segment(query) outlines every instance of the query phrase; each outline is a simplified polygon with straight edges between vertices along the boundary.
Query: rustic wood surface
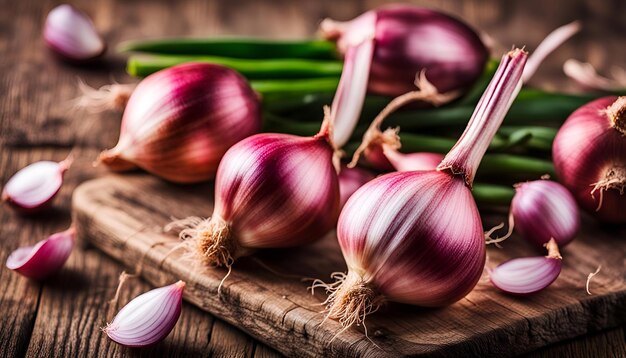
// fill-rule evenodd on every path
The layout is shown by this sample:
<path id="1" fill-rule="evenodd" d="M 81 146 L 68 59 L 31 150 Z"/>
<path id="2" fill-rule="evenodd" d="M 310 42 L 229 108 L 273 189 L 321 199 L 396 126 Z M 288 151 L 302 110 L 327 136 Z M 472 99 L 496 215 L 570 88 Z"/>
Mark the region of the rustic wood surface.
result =
<path id="1" fill-rule="evenodd" d="M 37 217 L 21 217 L 4 205 L 0 207 L 0 261 L 5 262 L 8 255 L 16 247 L 33 243 L 52 233 L 66 228 L 70 223 L 70 201 L 73 189 L 83 181 L 103 175 L 103 169 L 91 168 L 91 162 L 101 149 L 114 145 L 119 127 L 119 114 L 95 115 L 69 109 L 68 102 L 78 94 L 76 83 L 79 77 L 94 87 L 107 83 L 113 78 L 119 81 L 129 81 L 123 73 L 123 59 L 111 52 L 99 66 L 85 67 L 67 66 L 54 60 L 41 43 L 41 27 L 47 14 L 58 2 L 31 0 L 0 0 L 0 183 L 5 183 L 14 172 L 30 163 L 40 160 L 63 160 L 71 150 L 79 158 L 67 176 L 66 182 L 52 209 Z M 278 354 L 235 328 L 185 303 L 180 323 L 165 342 L 151 349 L 141 351 L 124 349 L 112 343 L 99 331 L 111 314 L 106 302 L 114 295 L 121 266 L 94 249 L 79 249 L 74 252 L 62 273 L 46 283 L 32 282 L 4 268 L 0 269 L 0 313 L 0 356 L 73 356 L 156 355 L 179 356 L 202 355 L 273 357 Z M 295 38 L 313 35 L 319 19 L 328 16 L 345 20 L 384 1 L 290 1 L 286 0 L 168 1 L 77 0 L 71 2 L 90 14 L 112 48 L 120 41 L 151 36 L 236 34 Z M 416 2 L 462 16 L 474 25 L 486 31 L 503 46 L 527 44 L 530 50 L 552 28 L 577 18 L 584 18 L 585 31 L 550 58 L 534 82 L 546 88 L 569 88 L 570 82 L 563 80 L 559 63 L 570 57 L 586 60 L 605 70 L 612 65 L 625 65 L 626 3 L 620 0 L 606 1 L 505 1 L 489 0 L 459 1 L 430 0 Z M 550 346 L 534 352 L 532 356 L 626 356 L 625 328 L 617 328 Z M 120 299 L 124 302 L 152 287 L 139 278 L 125 286 Z"/>
<path id="2" fill-rule="evenodd" d="M 96 246 L 157 286 L 162 286 L 181 279 L 188 283 L 184 296 L 188 301 L 243 329 L 288 356 L 309 357 L 386 357 L 418 355 L 496 356 L 518 354 L 555 342 L 626 323 L 626 289 L 623 263 L 626 256 L 625 228 L 601 232 L 598 226 L 589 221 L 577 241 L 562 250 L 564 267 L 557 281 L 547 290 L 531 297 L 515 298 L 499 292 L 484 278 L 466 298 L 448 307 L 437 309 L 421 309 L 392 303 L 366 320 L 371 341 L 366 338 L 362 329 L 350 329 L 336 336 L 342 327 L 333 320 L 324 320 L 320 305 L 326 296 L 321 292 L 314 296 L 306 291 L 313 277 L 329 281 L 330 273 L 347 271 L 336 240 L 332 233 L 319 242 L 303 248 L 267 251 L 238 261 L 225 281 L 226 269 L 207 269 L 184 251 L 176 235 L 162 231 L 172 217 L 202 216 L 212 211 L 212 185 L 175 186 L 144 174 L 134 175 L 112 175 L 84 183 L 75 190 L 73 200 L 74 223 L 80 239 Z M 519 238 L 513 237 L 500 248 L 489 247 L 489 267 L 512 257 L 543 255 Z M 601 263 L 604 269 L 593 281 L 593 296 L 585 292 L 586 275 Z M 499 216 L 493 220 L 506 219 Z"/>

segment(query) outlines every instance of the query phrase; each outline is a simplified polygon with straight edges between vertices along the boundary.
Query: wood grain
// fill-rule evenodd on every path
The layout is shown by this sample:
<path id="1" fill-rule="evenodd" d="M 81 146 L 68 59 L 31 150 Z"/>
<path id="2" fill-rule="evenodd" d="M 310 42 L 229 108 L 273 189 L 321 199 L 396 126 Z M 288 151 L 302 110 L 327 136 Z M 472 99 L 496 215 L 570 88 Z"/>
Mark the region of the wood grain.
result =
<path id="1" fill-rule="evenodd" d="M 220 269 L 208 269 L 179 251 L 172 251 L 179 243 L 175 236 L 163 232 L 162 228 L 172 217 L 201 216 L 211 212 L 211 185 L 185 187 L 172 185 L 146 175 L 109 176 L 85 183 L 76 189 L 73 199 L 74 221 L 80 237 L 137 271 L 151 283 L 160 286 L 182 279 L 187 282 L 186 300 L 246 331 L 258 339 L 289 356 L 312 357 L 440 355 L 489 356 L 519 354 L 553 343 L 626 323 L 626 291 L 623 268 L 626 246 L 620 238 L 626 236 L 626 230 L 605 231 L 588 221 L 580 239 L 563 249 L 564 269 L 556 283 L 540 294 L 525 298 L 508 297 L 484 281 L 463 300 L 446 308 L 426 309 L 394 304 L 387 305 L 384 311 L 368 318 L 367 327 L 371 335 L 371 342 L 359 328 L 335 335 L 342 329 L 336 321 L 324 320 L 320 305 L 325 295 L 311 295 L 299 278 L 328 278 L 331 272 L 346 270 L 335 238 L 331 235 L 317 243 L 304 248 L 263 252 L 255 256 L 262 264 L 250 257 L 239 261 L 221 287 L 221 296 L 217 290 L 227 271 Z M 504 243 L 505 249 L 489 249 L 490 266 L 512 257 L 546 254 L 534 250 L 517 237 Z M 589 297 L 584 289 L 586 277 L 599 264 L 603 265 L 602 274 L 595 277 L 592 286 L 594 294 Z"/>

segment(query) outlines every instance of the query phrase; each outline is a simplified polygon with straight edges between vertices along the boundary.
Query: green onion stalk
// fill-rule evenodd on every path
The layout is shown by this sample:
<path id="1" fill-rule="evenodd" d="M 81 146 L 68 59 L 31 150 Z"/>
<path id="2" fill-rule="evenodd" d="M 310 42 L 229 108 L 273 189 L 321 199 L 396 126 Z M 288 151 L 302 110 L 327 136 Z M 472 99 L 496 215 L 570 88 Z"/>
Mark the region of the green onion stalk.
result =
<path id="1" fill-rule="evenodd" d="M 290 58 L 325 60 L 338 59 L 335 43 L 323 40 L 307 40 L 285 41 L 268 40 L 249 38 L 171 38 L 165 39 L 130 41 L 122 43 L 117 50 L 124 52 L 141 52 L 154 54 L 185 55 L 195 55 L 225 57 L 248 59 L 267 59 Z"/>

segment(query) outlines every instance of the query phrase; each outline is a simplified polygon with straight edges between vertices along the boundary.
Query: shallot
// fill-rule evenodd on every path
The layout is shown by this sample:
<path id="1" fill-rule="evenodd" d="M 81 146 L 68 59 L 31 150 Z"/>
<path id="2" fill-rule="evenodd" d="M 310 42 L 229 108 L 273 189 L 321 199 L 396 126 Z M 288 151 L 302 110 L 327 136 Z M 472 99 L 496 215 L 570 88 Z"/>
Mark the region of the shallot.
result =
<path id="1" fill-rule="evenodd" d="M 12 176 L 3 188 L 1 198 L 18 210 L 25 213 L 35 213 L 48 206 L 59 191 L 63 183 L 65 173 L 71 165 L 73 160 L 71 156 L 61 162 L 45 161 L 36 162 L 25 167 Z"/>
<path id="2" fill-rule="evenodd" d="M 285 134 L 264 133 L 249 137 L 236 144 L 227 151 L 218 168 L 215 186 L 215 203 L 212 216 L 208 219 L 189 218 L 173 224 L 187 226 L 179 236 L 193 245 L 192 249 L 206 266 L 223 266 L 230 267 L 237 258 L 248 255 L 258 249 L 298 246 L 319 238 L 334 226 L 338 215 L 340 202 L 338 176 L 333 161 L 335 150 L 330 139 L 328 116 L 319 133 L 311 138 Z"/>
<path id="3" fill-rule="evenodd" d="M 131 347 L 146 347 L 161 341 L 167 337 L 176 324 L 181 314 L 183 290 L 186 282 L 179 281 L 171 285 L 155 289 L 136 297 L 120 310 L 111 323 L 104 328 L 104 332 L 114 341 L 124 346 Z"/>
<path id="4" fill-rule="evenodd" d="M 561 271 L 561 265 L 562 258 L 555 240 L 552 239 L 545 245 L 548 251 L 548 256 L 538 257 L 530 257 L 518 258 L 507 261 L 494 268 L 489 270 L 489 277 L 493 285 L 505 292 L 514 295 L 519 295 L 523 296 L 532 294 L 541 291 L 553 283 L 558 277 Z"/>
<path id="5" fill-rule="evenodd" d="M 51 10 L 47 17 L 44 27 L 44 39 L 47 46 L 57 54 L 70 61 L 84 61 L 93 59 L 102 55 L 106 50 L 106 45 L 104 41 L 98 33 L 94 25 L 87 15 L 70 5 L 66 4 L 62 4 Z"/>
<path id="6" fill-rule="evenodd" d="M 371 31 L 375 45 L 371 54 L 371 69 L 368 87 L 372 92 L 392 96 L 398 96 L 413 89 L 413 76 L 426 69 L 430 80 L 441 93 L 465 89 L 476 81 L 483 71 L 488 57 L 488 51 L 478 35 L 472 28 L 458 19 L 440 12 L 407 4 L 393 4 L 369 11 L 348 22 L 339 22 L 327 19 L 321 23 L 320 28 L 324 38 L 337 41 L 339 51 L 347 57 L 353 37 L 364 31 Z"/>
<path id="7" fill-rule="evenodd" d="M 521 87 L 521 79 L 527 55 L 524 51 L 517 49 L 503 56 L 497 72 L 477 106 L 465 131 L 457 143 L 435 170 L 390 173 L 372 180 L 359 189 L 347 202 L 340 215 L 337 230 L 340 247 L 348 267 L 348 274 L 340 275 L 337 283 L 326 286 L 331 293 L 327 300 L 328 316 L 337 319 L 345 327 L 362 323 L 367 315 L 376 311 L 385 300 L 423 306 L 440 306 L 450 304 L 462 298 L 475 286 L 483 271 L 485 260 L 485 251 L 483 227 L 471 190 L 474 176 L 482 157 Z"/>
<path id="8" fill-rule="evenodd" d="M 199 63 L 191 63 L 172 67 L 149 76 L 139 84 L 130 97 L 123 116 L 119 141 L 114 148 L 102 152 L 98 160 L 117 172 L 138 167 L 167 180 L 180 183 L 192 183 L 213 179 L 222 156 L 232 145 L 245 138 L 260 131 L 261 125 L 260 102 L 244 78 L 233 70 L 218 65 Z"/>
<path id="9" fill-rule="evenodd" d="M 550 240 L 555 240 L 559 247 L 563 247 L 574 239 L 580 228 L 580 217 L 575 199 L 565 187 L 555 181 L 547 180 L 538 180 L 518 184 L 515 188 L 516 192 L 511 203 L 511 224 L 510 231 L 515 227 L 516 231 L 526 240 L 538 246 L 543 246 Z"/>
<path id="10" fill-rule="evenodd" d="M 626 97 L 605 97 L 586 104 L 574 112 L 570 116 L 559 130 L 554 140 L 552 153 L 556 172 L 559 179 L 574 196 L 581 207 L 601 221 L 611 223 L 626 223 L 626 196 L 624 192 L 626 188 Z"/>

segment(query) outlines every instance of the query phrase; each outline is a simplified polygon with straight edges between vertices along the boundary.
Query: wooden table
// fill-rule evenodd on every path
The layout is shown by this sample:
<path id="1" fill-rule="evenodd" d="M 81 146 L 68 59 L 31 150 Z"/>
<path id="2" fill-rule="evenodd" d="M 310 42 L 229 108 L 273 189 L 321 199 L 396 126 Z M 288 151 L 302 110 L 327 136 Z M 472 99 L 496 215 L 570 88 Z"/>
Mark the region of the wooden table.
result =
<path id="1" fill-rule="evenodd" d="M 96 115 L 71 109 L 69 101 L 78 95 L 76 84 L 79 78 L 96 87 L 112 80 L 131 81 L 124 73 L 124 59 L 111 52 L 104 63 L 98 67 L 72 67 L 56 62 L 44 48 L 41 37 L 41 28 L 47 13 L 57 3 L 33 0 L 0 0 L 0 137 L 0 182 L 5 183 L 14 172 L 30 163 L 40 160 L 63 160 L 71 150 L 77 159 L 53 208 L 38 217 L 21 217 L 4 205 L 0 207 L 0 261 L 5 262 L 8 255 L 16 247 L 33 243 L 70 225 L 70 201 L 73 189 L 81 182 L 102 175 L 104 170 L 90 165 L 99 151 L 116 143 L 119 127 L 119 114 Z M 122 266 L 93 249 L 76 249 L 61 274 L 44 283 L 30 281 L 3 267 L 0 271 L 0 356 L 114 356 L 118 355 L 175 356 L 209 355 L 235 357 L 276 357 L 280 355 L 237 329 L 185 303 L 181 318 L 173 333 L 161 344 L 145 350 L 129 350 L 112 343 L 100 330 L 115 312 L 106 302 L 114 296 Z M 90 14 L 112 47 L 121 40 L 164 35 L 212 35 L 231 34 L 295 38 L 313 35 L 320 19 L 327 16 L 345 20 L 385 1 L 336 1 L 240 0 L 195 2 L 191 1 L 131 1 L 115 0 L 93 1 L 82 0 L 72 2 Z M 472 24 L 486 31 L 505 49 L 512 44 L 526 45 L 531 51 L 544 35 L 557 26 L 577 18 L 584 19 L 584 32 L 568 43 L 542 67 L 534 83 L 546 88 L 567 88 L 572 84 L 564 79 L 560 67 L 564 60 L 571 57 L 591 62 L 603 70 L 612 64 L 626 66 L 624 1 L 494 1 L 430 1 L 419 2 L 463 17 Z M 541 349 L 530 356 L 626 356 L 626 331 L 623 327 Z M 149 284 L 134 278 L 121 292 L 120 301 L 125 302 L 150 288 Z"/>

